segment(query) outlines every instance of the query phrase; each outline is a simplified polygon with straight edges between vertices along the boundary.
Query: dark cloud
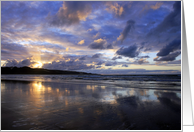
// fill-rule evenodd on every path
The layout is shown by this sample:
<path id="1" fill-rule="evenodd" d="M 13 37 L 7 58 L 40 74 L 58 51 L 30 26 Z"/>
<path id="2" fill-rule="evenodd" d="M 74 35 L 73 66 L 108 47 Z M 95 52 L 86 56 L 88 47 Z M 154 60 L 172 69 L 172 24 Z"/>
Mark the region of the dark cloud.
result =
<path id="1" fill-rule="evenodd" d="M 96 42 L 92 43 L 88 46 L 90 49 L 105 49 L 103 41 L 102 43 L 94 43 Z"/>
<path id="2" fill-rule="evenodd" d="M 121 34 L 117 39 L 117 40 L 121 40 L 121 44 L 125 38 L 126 40 L 126 38 L 128 34 L 132 27 L 133 29 L 135 22 L 136 21 L 130 20 L 128 20 L 124 29 Z"/>
<path id="3" fill-rule="evenodd" d="M 92 9 L 91 5 L 88 2 L 84 1 L 64 1 L 62 6 L 59 10 L 55 16 L 48 16 L 48 19 L 50 19 L 50 23 L 53 25 L 60 26 L 68 25 L 77 24 L 82 20 L 85 21 L 89 14 L 91 13 Z"/>
<path id="4" fill-rule="evenodd" d="M 105 63 L 105 66 L 113 66 L 113 64 L 111 63 L 107 63 L 109 62 Z"/>
<path id="5" fill-rule="evenodd" d="M 106 48 L 109 49 L 114 49 L 113 45 L 112 44 L 108 44 Z"/>
<path id="6" fill-rule="evenodd" d="M 91 69 L 95 67 L 92 65 L 89 66 L 80 61 L 71 60 L 69 61 L 60 61 L 58 62 L 54 61 L 51 63 L 44 64 L 42 67 L 46 69 L 52 69 L 67 70 L 82 70 Z"/>
<path id="7" fill-rule="evenodd" d="M 96 53 L 98 54 L 95 54 L 91 57 L 94 58 L 99 58 L 103 55 L 100 53 Z"/>
<path id="8" fill-rule="evenodd" d="M 19 61 L 18 61 L 14 59 L 15 60 L 6 60 L 5 64 L 2 66 L 7 67 L 21 67 L 25 66 L 32 67 L 34 63 L 35 64 L 37 63 L 35 62 L 30 59 L 26 59 Z"/>
<path id="9" fill-rule="evenodd" d="M 32 64 L 32 63 L 30 59 L 24 59 L 26 60 L 22 60 L 21 63 L 23 65 L 24 65 L 28 66 Z M 34 63 L 34 62 L 33 61 L 33 63 Z"/>
<path id="10" fill-rule="evenodd" d="M 116 62 L 107 62 L 106 61 L 105 66 L 114 66 L 118 63 Z"/>
<path id="11" fill-rule="evenodd" d="M 174 40 L 170 43 L 162 48 L 157 54 L 157 56 L 165 56 L 169 54 L 171 52 L 175 51 L 176 50 L 180 50 L 181 48 L 181 40 L 180 39 L 176 39 Z"/>
<path id="12" fill-rule="evenodd" d="M 107 46 L 107 41 L 104 39 L 100 39 L 96 40 L 93 40 L 95 41 L 88 46 L 90 49 L 113 49 L 113 48 L 112 44 L 108 44 Z"/>
<path id="13" fill-rule="evenodd" d="M 127 64 L 123 64 L 122 67 L 128 67 L 128 65 Z"/>
<path id="14" fill-rule="evenodd" d="M 112 60 L 121 59 L 122 59 L 122 56 L 116 56 L 112 58 Z"/>
<path id="15" fill-rule="evenodd" d="M 173 10 L 174 9 L 170 14 L 166 16 L 162 22 L 155 28 L 148 33 L 148 36 L 155 35 L 156 35 L 163 32 L 171 32 L 173 33 L 181 30 L 181 1 L 176 1 L 173 6 Z"/>
<path id="16" fill-rule="evenodd" d="M 180 51 L 176 51 L 176 52 L 171 53 L 166 56 L 160 57 L 161 58 L 158 57 L 154 58 L 154 61 L 174 61 L 176 58 L 177 57 L 182 53 Z"/>
<path id="17" fill-rule="evenodd" d="M 144 52 L 149 51 L 153 48 L 146 48 L 145 47 Z"/>
<path id="18" fill-rule="evenodd" d="M 146 42 L 142 42 L 140 46 L 139 50 L 143 49 L 144 52 L 149 51 L 153 48 L 149 47 L 146 47 L 146 44 L 148 44 L 147 40 Z"/>
<path id="19" fill-rule="evenodd" d="M 102 65 L 104 62 L 103 61 L 99 61 L 96 65 Z"/>
<path id="20" fill-rule="evenodd" d="M 138 47 L 135 45 L 131 45 L 133 46 L 129 46 L 128 48 L 123 48 L 123 47 L 119 49 L 116 53 L 116 54 L 121 55 L 127 57 L 133 58 L 138 56 L 139 54 Z"/>
<path id="21" fill-rule="evenodd" d="M 96 68 L 100 68 L 103 67 L 99 65 L 97 66 L 96 67 Z"/>
<path id="22" fill-rule="evenodd" d="M 86 60 L 87 59 L 87 55 L 80 57 L 79 60 Z"/>
<path id="23" fill-rule="evenodd" d="M 14 43 L 6 43 L 2 42 L 1 45 L 1 58 L 2 60 L 13 59 L 13 55 L 15 60 L 16 58 L 16 60 L 19 59 L 19 60 L 25 58 L 27 57 L 25 56 L 30 56 L 30 55 L 27 48 L 22 45 Z"/>
<path id="24" fill-rule="evenodd" d="M 138 58 L 151 58 L 147 55 L 145 56 L 138 56 Z"/>
<path id="25" fill-rule="evenodd" d="M 171 61 L 167 63 L 169 64 L 181 64 L 181 60 L 174 60 L 176 61 Z"/>

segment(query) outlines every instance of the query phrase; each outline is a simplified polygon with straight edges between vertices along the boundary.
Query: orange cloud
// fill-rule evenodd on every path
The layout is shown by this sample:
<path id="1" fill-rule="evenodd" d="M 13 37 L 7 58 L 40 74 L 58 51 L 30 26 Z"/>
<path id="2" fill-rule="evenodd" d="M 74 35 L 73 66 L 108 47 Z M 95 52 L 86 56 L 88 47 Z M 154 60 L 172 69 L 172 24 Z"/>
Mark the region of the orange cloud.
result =
<path id="1" fill-rule="evenodd" d="M 82 41 L 79 42 L 77 43 L 81 45 L 84 44 L 84 40 L 80 40 Z"/>
<path id="2" fill-rule="evenodd" d="M 119 3 L 115 3 L 113 4 L 107 4 L 108 8 L 106 8 L 107 11 L 112 12 L 113 12 L 117 15 L 121 16 L 124 11 L 123 7 L 118 4 Z"/>
<path id="3" fill-rule="evenodd" d="M 159 7 L 164 3 L 161 2 L 156 3 L 155 5 L 151 5 L 150 8 L 154 10 L 159 9 L 157 8 L 161 8 Z"/>
<path id="4" fill-rule="evenodd" d="M 162 2 L 158 2 L 154 5 L 145 5 L 143 9 L 143 11 L 146 10 L 151 9 L 156 10 L 160 8 L 163 3 Z"/>
<path id="5" fill-rule="evenodd" d="M 93 41 L 97 43 L 105 42 L 106 44 L 106 40 L 104 39 L 100 39 L 102 38 L 95 40 Z"/>

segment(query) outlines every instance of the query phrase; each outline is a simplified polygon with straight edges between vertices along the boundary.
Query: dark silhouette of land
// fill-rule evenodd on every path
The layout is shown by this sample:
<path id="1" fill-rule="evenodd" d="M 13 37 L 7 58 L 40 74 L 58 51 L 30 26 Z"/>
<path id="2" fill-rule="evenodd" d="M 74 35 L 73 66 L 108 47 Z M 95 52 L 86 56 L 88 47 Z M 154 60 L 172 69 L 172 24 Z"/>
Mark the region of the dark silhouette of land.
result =
<path id="1" fill-rule="evenodd" d="M 76 75 L 94 75 L 94 74 L 82 72 L 71 71 L 57 70 L 51 70 L 40 68 L 32 68 L 28 67 L 24 66 L 26 67 L 1 67 L 1 74 L 58 74 L 73 75 L 71 74 Z"/>

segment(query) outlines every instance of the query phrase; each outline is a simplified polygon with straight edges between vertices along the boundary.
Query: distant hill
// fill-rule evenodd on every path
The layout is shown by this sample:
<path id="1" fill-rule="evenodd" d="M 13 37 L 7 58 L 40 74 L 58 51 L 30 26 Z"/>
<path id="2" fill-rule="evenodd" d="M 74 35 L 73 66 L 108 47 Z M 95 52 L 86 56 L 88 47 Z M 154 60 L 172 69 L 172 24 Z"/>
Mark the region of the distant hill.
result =
<path id="1" fill-rule="evenodd" d="M 78 75 L 90 75 L 91 73 L 80 72 L 72 71 L 55 70 L 50 70 L 41 68 L 37 68 L 23 67 L 17 68 L 19 67 L 1 67 L 1 74 L 59 74 L 68 75 L 66 74 L 73 75 L 71 74 Z"/>

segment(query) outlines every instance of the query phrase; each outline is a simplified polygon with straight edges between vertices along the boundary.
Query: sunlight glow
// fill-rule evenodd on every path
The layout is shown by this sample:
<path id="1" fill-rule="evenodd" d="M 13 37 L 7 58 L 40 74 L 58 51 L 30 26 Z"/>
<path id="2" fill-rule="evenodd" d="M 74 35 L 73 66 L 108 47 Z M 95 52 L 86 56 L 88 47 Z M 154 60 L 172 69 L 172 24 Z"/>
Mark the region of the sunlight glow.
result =
<path id="1" fill-rule="evenodd" d="M 35 68 L 42 68 L 43 64 L 43 63 L 39 61 L 34 65 L 32 66 Z"/>

